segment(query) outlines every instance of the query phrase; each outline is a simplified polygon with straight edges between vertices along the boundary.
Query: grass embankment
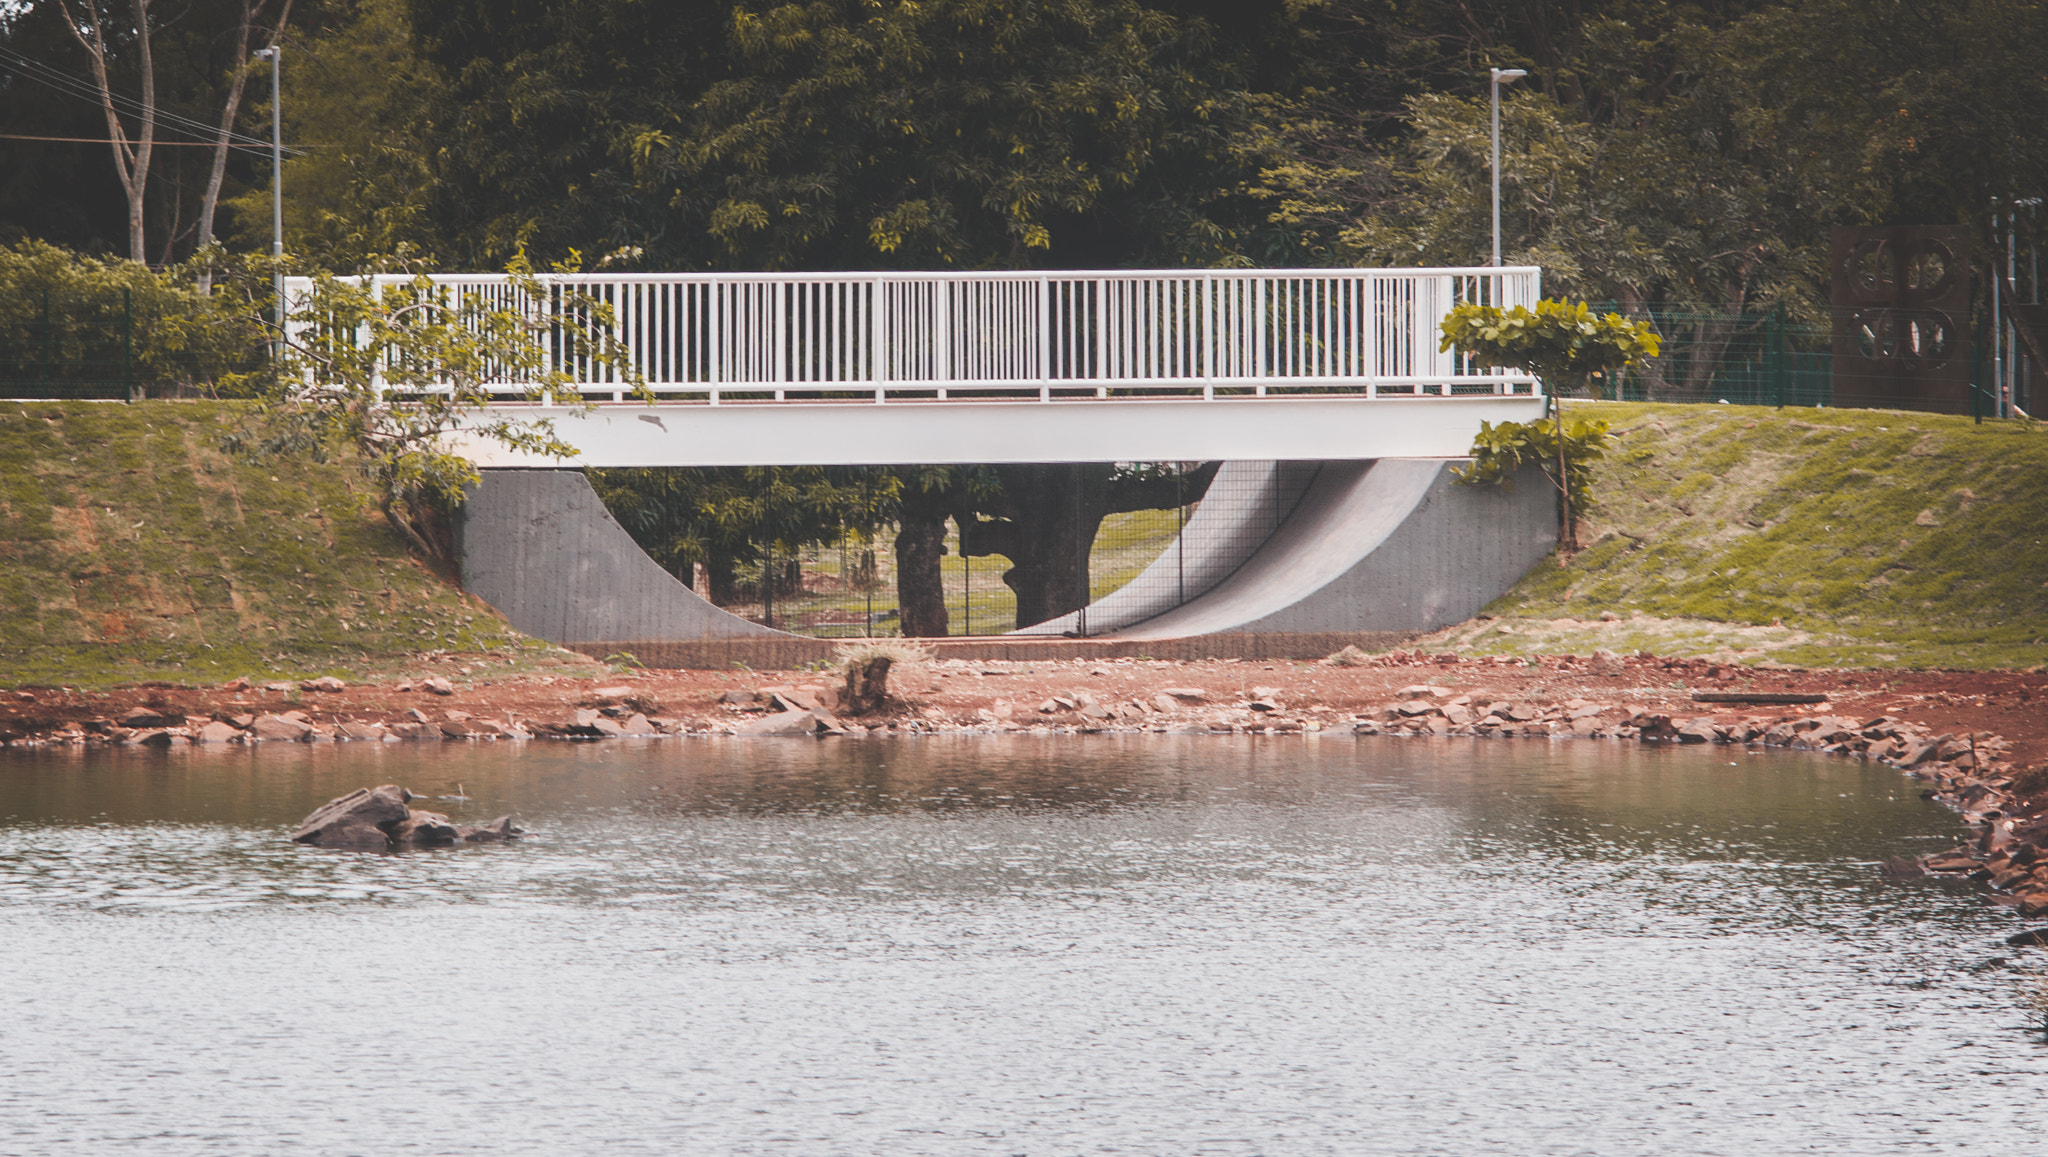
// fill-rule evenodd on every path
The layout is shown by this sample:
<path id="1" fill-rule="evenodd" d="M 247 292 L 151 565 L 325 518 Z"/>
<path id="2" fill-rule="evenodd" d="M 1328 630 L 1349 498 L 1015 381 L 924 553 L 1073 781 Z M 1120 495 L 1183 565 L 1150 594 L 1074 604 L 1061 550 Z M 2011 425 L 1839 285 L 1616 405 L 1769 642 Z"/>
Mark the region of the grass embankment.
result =
<path id="1" fill-rule="evenodd" d="M 231 459 L 217 447 L 232 407 L 214 402 L 0 402 L 0 683 L 99 686 L 143 680 L 202 682 L 247 675 L 360 674 L 384 669 L 421 651 L 540 648 L 510 631 L 495 612 L 409 557 L 398 534 L 362 496 L 357 478 L 344 465 Z"/>
<path id="2" fill-rule="evenodd" d="M 1598 471 L 1599 486 L 1580 528 L 1584 549 L 1562 567 L 1546 562 L 1487 610 L 1496 617 L 1451 628 L 1423 645 L 1476 654 L 1614 649 L 1816 666 L 2028 667 L 2048 660 L 2048 428 L 1908 412 L 1581 402 L 1568 406 L 1568 417 L 1604 417 L 1621 437 Z"/>

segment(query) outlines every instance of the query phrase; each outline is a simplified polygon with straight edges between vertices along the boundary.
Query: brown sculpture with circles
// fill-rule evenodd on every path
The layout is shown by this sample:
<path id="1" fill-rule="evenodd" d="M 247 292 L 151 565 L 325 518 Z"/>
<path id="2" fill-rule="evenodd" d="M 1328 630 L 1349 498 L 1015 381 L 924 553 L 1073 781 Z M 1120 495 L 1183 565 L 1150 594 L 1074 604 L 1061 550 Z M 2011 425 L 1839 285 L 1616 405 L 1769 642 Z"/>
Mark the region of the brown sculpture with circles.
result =
<path id="1" fill-rule="evenodd" d="M 1832 230 L 1831 251 L 1833 326 L 1832 359 L 1833 393 L 1837 404 L 1963 412 L 1969 405 L 1969 293 L 1968 240 L 1964 229 L 1944 226 L 1836 227 Z"/>

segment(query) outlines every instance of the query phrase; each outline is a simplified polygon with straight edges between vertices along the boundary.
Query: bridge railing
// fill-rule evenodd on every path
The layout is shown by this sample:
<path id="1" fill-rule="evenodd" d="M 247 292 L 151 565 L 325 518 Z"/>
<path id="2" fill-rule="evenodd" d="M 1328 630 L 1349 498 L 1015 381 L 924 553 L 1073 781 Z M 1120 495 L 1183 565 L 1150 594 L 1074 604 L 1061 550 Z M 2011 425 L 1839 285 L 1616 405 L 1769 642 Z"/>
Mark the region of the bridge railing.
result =
<path id="1" fill-rule="evenodd" d="M 993 398 L 1200 397 L 1336 393 L 1363 396 L 1531 395 L 1539 388 L 1527 374 L 1475 365 L 1462 351 L 1439 352 L 1438 323 L 1459 302 L 1534 306 L 1541 292 L 1539 268 L 1424 268 L 1074 272 L 759 274 L 541 274 L 536 295 L 504 275 L 435 275 L 431 281 L 453 298 L 530 317 L 548 366 L 564 373 L 586 400 L 626 399 L 629 377 L 561 339 L 561 327 L 548 324 L 590 300 L 610 307 L 614 335 L 649 388 L 665 401 L 736 402 L 839 399 L 877 402 Z M 411 284 L 410 276 L 373 278 L 379 293 Z M 305 296 L 311 281 L 287 279 L 287 299 Z M 501 382 L 508 396 L 526 388 L 509 370 Z M 315 323 L 293 323 L 302 337 Z"/>

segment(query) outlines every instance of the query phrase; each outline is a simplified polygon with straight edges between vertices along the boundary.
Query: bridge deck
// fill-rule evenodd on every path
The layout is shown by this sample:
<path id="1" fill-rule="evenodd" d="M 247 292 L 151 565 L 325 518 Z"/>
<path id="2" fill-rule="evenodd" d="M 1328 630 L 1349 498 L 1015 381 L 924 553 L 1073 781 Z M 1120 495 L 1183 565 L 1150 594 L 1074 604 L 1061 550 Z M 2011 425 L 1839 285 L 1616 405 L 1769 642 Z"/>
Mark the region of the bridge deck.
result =
<path id="1" fill-rule="evenodd" d="M 611 402 L 586 415 L 521 399 L 526 388 L 514 379 L 486 386 L 507 399 L 495 415 L 549 417 L 582 455 L 568 464 L 509 454 L 484 441 L 470 444 L 478 463 L 489 466 L 835 464 L 1422 457 L 1463 454 L 1482 420 L 1527 420 L 1541 413 L 1540 387 L 1528 375 L 1480 366 L 1461 350 L 1439 348 L 1439 320 L 1459 302 L 1533 306 L 1540 291 L 1540 270 L 1520 268 L 1107 271 L 1103 272 L 549 275 L 523 284 L 502 275 L 436 275 L 430 289 L 476 316 L 516 314 L 551 372 L 566 376 L 578 402 Z M 628 365 L 599 362 L 561 334 L 603 316 Z M 411 278 L 373 278 L 378 295 L 421 293 Z M 632 399 L 643 388 L 659 400 L 653 406 Z M 289 281 L 287 293 L 303 293 L 310 283 Z"/>
<path id="2" fill-rule="evenodd" d="M 1289 397 L 1150 400 L 911 402 L 882 405 L 791 401 L 753 405 L 605 404 L 584 412 L 558 406 L 493 406 L 492 417 L 553 418 L 557 433 L 581 452 L 565 462 L 514 453 L 491 441 L 471 440 L 464 450 L 480 467 L 592 467 L 1030 463 L 1097 461 L 1198 461 L 1237 458 L 1324 460 L 1462 456 L 1482 421 L 1531 421 L 1544 413 L 1542 396 L 1482 396 L 1442 398 Z"/>

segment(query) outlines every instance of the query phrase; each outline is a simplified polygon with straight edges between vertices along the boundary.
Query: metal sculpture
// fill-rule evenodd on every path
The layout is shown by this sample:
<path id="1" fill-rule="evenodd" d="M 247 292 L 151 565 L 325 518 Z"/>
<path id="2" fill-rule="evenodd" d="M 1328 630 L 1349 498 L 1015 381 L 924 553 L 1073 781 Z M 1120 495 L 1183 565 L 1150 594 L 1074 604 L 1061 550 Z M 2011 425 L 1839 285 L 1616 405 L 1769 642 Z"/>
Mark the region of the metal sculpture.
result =
<path id="1" fill-rule="evenodd" d="M 1962 228 L 1942 226 L 1834 227 L 1831 237 L 1833 329 L 1833 392 L 1838 404 L 1958 412 L 1968 409 L 1970 384 L 1968 320 L 1970 297 L 1967 235 Z"/>

